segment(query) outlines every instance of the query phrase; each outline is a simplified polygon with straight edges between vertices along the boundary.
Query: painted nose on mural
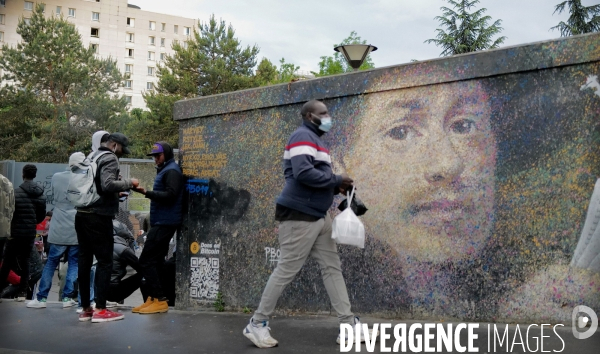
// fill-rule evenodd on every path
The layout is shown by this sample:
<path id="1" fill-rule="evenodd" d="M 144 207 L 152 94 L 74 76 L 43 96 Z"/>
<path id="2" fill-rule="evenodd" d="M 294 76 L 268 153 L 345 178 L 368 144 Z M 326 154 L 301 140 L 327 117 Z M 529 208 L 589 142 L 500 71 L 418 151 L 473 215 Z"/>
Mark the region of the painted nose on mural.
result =
<path id="1" fill-rule="evenodd" d="M 463 161 L 456 152 L 449 139 L 443 138 L 431 144 L 430 149 L 425 153 L 429 158 L 424 160 L 425 166 L 424 179 L 431 184 L 437 184 L 450 183 L 456 181 L 464 169 Z"/>

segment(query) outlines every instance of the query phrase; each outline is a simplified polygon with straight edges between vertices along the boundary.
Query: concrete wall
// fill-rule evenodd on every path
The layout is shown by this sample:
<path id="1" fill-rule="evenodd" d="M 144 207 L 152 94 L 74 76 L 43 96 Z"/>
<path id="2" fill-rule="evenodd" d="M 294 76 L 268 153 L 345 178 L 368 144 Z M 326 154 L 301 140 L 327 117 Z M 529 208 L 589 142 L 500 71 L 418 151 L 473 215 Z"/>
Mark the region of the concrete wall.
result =
<path id="1" fill-rule="evenodd" d="M 600 311 L 600 268 L 590 262 L 579 262 L 574 252 L 579 242 L 589 260 L 597 256 L 598 248 L 583 246 L 600 242 L 592 218 L 581 239 L 589 202 L 600 170 L 598 122 L 600 118 L 600 34 L 586 35 L 384 68 L 177 102 L 174 111 L 180 126 L 180 159 L 188 179 L 186 219 L 178 245 L 178 308 L 210 304 L 221 291 L 227 306 L 256 308 L 264 286 L 278 259 L 277 223 L 274 219 L 275 199 L 283 187 L 282 156 L 289 135 L 302 123 L 299 112 L 303 103 L 314 98 L 324 100 L 335 122 L 332 130 L 324 136 L 332 151 L 334 171 L 346 171 L 354 178 L 358 195 L 370 209 L 362 218 L 368 234 L 365 250 L 338 246 L 354 312 L 406 318 L 531 321 L 536 320 L 569 321 L 573 306 L 581 303 Z M 331 311 L 317 264 L 309 260 L 278 301 L 280 310 Z"/>

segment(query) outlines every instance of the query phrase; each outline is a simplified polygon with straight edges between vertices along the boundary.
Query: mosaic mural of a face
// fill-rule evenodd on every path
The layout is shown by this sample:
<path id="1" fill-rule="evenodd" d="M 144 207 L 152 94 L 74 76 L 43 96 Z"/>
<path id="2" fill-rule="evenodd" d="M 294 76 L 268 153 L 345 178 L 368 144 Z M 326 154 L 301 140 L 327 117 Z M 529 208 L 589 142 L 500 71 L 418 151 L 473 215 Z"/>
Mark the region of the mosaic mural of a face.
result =
<path id="1" fill-rule="evenodd" d="M 367 114 L 361 119 L 354 150 L 344 158 L 346 169 L 355 180 L 361 198 L 371 209 L 363 218 L 372 233 L 387 242 L 406 260 L 438 263 L 476 256 L 488 240 L 491 232 L 494 203 L 494 175 L 496 159 L 496 143 L 491 127 L 488 97 L 479 82 L 471 81 L 385 92 L 369 95 L 366 100 Z"/>
<path id="2" fill-rule="evenodd" d="M 364 250 L 340 245 L 338 249 L 353 310 L 359 313 L 383 313 L 405 319 L 536 320 L 547 318 L 556 321 L 569 318 L 572 307 L 582 303 L 600 310 L 600 274 L 593 264 L 575 268 L 574 248 L 597 249 L 580 242 L 589 231 L 582 232 L 594 184 L 600 174 L 600 120 L 600 90 L 595 90 L 599 63 L 432 84 L 392 87 L 402 68 L 385 70 L 369 82 L 357 81 L 362 93 L 324 99 L 335 123 L 331 131 L 322 137 L 330 148 L 336 173 L 346 172 L 354 179 L 358 196 L 370 210 L 361 218 L 368 234 Z M 183 166 L 189 176 L 207 181 L 190 192 L 190 240 L 201 244 L 222 241 L 218 274 L 219 289 L 231 303 L 241 306 L 258 304 L 264 283 L 277 263 L 277 224 L 273 217 L 276 199 L 284 183 L 280 160 L 288 137 L 301 123 L 300 102 L 193 120 L 183 123 Z M 320 279 L 318 264 L 310 258 L 278 301 L 280 307 L 322 312 L 331 306 Z M 335 217 L 340 196 L 331 208 Z M 224 222 L 223 215 L 236 214 Z M 235 191 L 217 186 L 224 183 Z M 247 95 L 265 93 L 248 90 Z M 241 189 L 244 203 L 238 202 Z"/>

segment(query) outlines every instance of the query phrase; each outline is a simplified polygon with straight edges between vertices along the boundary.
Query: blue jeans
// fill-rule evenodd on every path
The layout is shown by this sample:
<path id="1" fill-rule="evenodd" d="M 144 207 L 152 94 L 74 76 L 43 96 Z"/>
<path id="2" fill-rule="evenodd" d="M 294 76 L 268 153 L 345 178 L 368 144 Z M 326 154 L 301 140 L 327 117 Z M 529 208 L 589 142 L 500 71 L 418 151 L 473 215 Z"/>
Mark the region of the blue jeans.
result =
<path id="1" fill-rule="evenodd" d="M 44 268 L 40 282 L 39 289 L 37 296 L 38 301 L 47 298 L 51 288 L 53 276 L 62 256 L 67 252 L 68 266 L 68 270 L 66 276 L 66 281 L 63 293 L 63 298 L 70 298 L 74 296 L 74 283 L 77 278 L 78 270 L 78 246 L 71 246 L 51 244 L 50 245 L 48 256 L 46 264 Z"/>

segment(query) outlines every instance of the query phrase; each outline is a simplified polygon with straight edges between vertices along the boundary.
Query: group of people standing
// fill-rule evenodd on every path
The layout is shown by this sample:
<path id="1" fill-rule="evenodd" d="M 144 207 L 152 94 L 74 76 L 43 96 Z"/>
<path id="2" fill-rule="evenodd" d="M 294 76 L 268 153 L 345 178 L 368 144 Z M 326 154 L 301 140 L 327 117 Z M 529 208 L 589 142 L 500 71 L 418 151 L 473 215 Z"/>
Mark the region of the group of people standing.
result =
<path id="1" fill-rule="evenodd" d="M 62 229 L 61 236 L 73 240 L 76 234 L 77 252 L 69 252 L 69 263 L 78 264 L 77 274 L 82 310 L 79 316 L 80 321 L 104 322 L 122 319 L 124 314 L 107 310 L 107 299 L 117 300 L 131 293 L 143 276 L 146 284 L 146 302 L 132 309 L 133 313 L 156 313 L 168 311 L 168 304 L 159 279 L 159 267 L 167 254 L 170 240 L 182 221 L 183 174 L 174 159 L 172 147 L 164 142 L 155 143 L 149 155 L 153 157 L 157 166 L 157 173 L 152 192 L 142 188 L 136 178 L 127 179 L 120 176 L 118 158 L 129 153 L 127 137 L 119 133 L 97 132 L 93 138 L 95 148 L 91 154 L 105 153 L 98 158 L 97 188 L 101 198 L 89 207 L 73 209 L 59 189 L 66 190 L 69 172 L 58 173 L 52 178 L 56 205 L 49 238 L 50 252 L 37 298 L 31 304 L 44 303 L 49 289 L 51 278 L 59 258 L 67 250 L 66 246 L 56 245 L 55 230 Z M 328 213 L 335 194 L 344 193 L 353 187 L 353 180 L 345 173 L 338 175 L 333 173 L 329 151 L 321 137 L 330 129 L 333 123 L 326 106 L 321 101 L 311 100 L 301 108 L 302 124 L 292 135 L 285 149 L 283 169 L 286 184 L 276 204 L 275 217 L 280 223 L 279 238 L 281 257 L 265 288 L 258 308 L 243 331 L 244 335 L 260 348 L 274 347 L 279 343 L 271 336 L 268 321 L 284 288 L 292 281 L 309 256 L 315 257 L 320 266 L 325 286 L 340 322 L 360 326 L 360 321 L 352 312 L 335 241 L 331 238 L 332 221 Z M 138 192 L 151 200 L 150 227 L 139 262 L 129 248 L 127 229 L 113 220 L 118 212 L 119 198 L 130 190 Z M 23 248 L 32 246 L 36 223 L 43 219 L 43 213 L 35 214 L 35 203 L 43 203 L 43 197 L 36 184 L 31 181 L 35 176 L 24 172 L 24 177 L 29 178 L 20 189 L 29 190 L 31 229 L 22 230 L 32 235 Z M 90 272 L 94 256 L 97 260 L 95 310 L 90 304 Z M 72 302 L 74 271 L 69 270 L 68 283 L 65 287 L 63 304 Z M 123 280 L 126 265 L 132 266 L 139 274 Z M 18 222 L 13 219 L 11 230 L 17 231 Z M 338 343 L 349 339 L 338 336 Z M 7 251 L 4 258 L 14 257 Z M 17 246 L 9 246 L 8 251 Z"/>
<path id="2" fill-rule="evenodd" d="M 54 209 L 48 233 L 48 254 L 37 294 L 33 300 L 27 303 L 28 308 L 45 308 L 54 273 L 62 258 L 66 256 L 69 265 L 61 301 L 64 308 L 74 306 L 77 292 L 80 299 L 79 321 L 105 322 L 123 319 L 122 313 L 107 309 L 122 301 L 141 286 L 146 300 L 143 304 L 133 309 L 134 313 L 148 314 L 168 312 L 168 300 L 161 285 L 160 271 L 167 255 L 171 239 L 181 224 L 182 212 L 183 174 L 175 160 L 172 147 L 166 142 L 156 142 L 148 155 L 154 158 L 157 170 L 153 191 L 141 187 L 137 178 L 124 178 L 120 175 L 119 158 L 130 153 L 128 139 L 124 134 L 99 131 L 92 136 L 92 150 L 88 157 L 96 161 L 97 168 L 94 182 L 100 199 L 86 207 L 74 207 L 67 198 L 67 194 L 73 161 L 67 171 L 56 173 L 52 178 Z M 5 287 L 8 274 L 11 269 L 20 273 L 21 279 L 17 300 L 23 301 L 28 288 L 30 254 L 36 237 L 36 225 L 43 221 L 46 215 L 46 201 L 41 187 L 35 181 L 37 170 L 36 165 L 28 164 L 23 167 L 23 184 L 14 189 L 10 181 L 0 174 L 0 250 L 4 249 L 0 271 L 0 290 Z M 151 201 L 150 227 L 139 261 L 133 249 L 134 239 L 129 229 L 115 218 L 119 211 L 119 203 L 129 195 L 129 191 L 134 191 L 142 194 Z M 131 267 L 138 273 L 126 279 L 127 266 Z"/>

